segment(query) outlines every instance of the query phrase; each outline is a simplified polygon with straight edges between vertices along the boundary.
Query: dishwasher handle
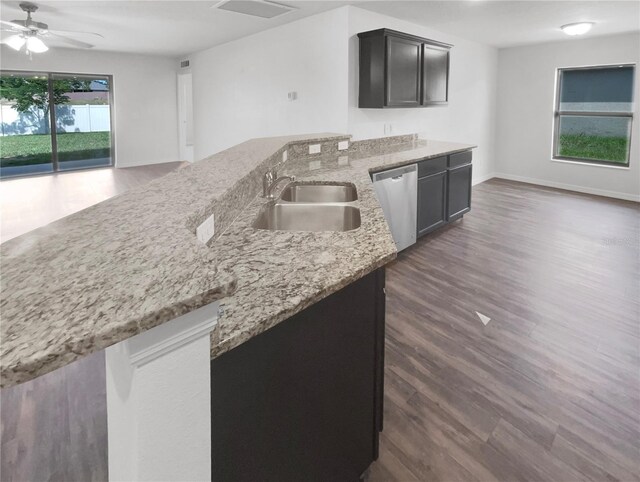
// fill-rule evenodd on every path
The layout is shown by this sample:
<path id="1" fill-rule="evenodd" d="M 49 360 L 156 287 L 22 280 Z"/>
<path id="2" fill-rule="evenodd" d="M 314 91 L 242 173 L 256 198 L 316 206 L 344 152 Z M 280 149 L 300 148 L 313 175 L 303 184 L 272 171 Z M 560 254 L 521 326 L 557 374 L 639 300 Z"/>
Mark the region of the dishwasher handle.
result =
<path id="1" fill-rule="evenodd" d="M 405 166 L 398 168 L 385 171 L 378 172 L 373 174 L 373 182 L 381 181 L 389 179 L 396 181 L 400 180 L 405 174 L 411 173 L 417 171 L 417 167 L 416 163 L 411 165 Z"/>

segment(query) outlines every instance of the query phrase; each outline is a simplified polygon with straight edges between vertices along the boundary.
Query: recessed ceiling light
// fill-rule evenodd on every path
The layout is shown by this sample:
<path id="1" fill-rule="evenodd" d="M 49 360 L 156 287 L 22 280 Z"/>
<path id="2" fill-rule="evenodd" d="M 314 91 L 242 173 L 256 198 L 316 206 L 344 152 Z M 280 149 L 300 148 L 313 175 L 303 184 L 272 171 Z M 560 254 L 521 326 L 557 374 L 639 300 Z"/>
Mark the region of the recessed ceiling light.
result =
<path id="1" fill-rule="evenodd" d="M 588 32 L 592 27 L 594 23 L 592 22 L 580 22 L 578 23 L 574 23 L 568 24 L 561 26 L 561 30 L 568 35 L 574 36 L 578 35 L 582 35 Z"/>

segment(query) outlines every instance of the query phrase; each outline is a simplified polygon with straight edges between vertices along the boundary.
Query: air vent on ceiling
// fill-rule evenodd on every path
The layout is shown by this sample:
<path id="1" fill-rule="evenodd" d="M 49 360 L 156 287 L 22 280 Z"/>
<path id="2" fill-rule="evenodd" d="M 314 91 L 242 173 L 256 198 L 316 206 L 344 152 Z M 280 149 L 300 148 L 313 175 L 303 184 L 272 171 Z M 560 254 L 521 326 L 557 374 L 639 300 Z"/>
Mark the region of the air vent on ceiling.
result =
<path id="1" fill-rule="evenodd" d="M 185 68 L 189 67 L 190 63 L 190 61 L 188 60 L 184 60 L 180 62 L 180 66 L 181 68 Z"/>
<path id="2" fill-rule="evenodd" d="M 216 5 L 216 8 L 243 14 L 265 18 L 272 18 L 290 12 L 295 8 L 273 2 L 261 0 L 227 0 Z"/>

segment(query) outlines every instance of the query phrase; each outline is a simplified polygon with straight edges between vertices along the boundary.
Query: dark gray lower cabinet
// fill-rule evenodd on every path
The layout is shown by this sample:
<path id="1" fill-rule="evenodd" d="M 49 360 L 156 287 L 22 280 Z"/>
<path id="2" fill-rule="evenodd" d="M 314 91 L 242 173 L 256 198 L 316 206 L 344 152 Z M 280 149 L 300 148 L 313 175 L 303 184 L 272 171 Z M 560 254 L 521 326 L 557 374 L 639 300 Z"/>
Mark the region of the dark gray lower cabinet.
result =
<path id="1" fill-rule="evenodd" d="M 417 236 L 422 236 L 450 222 L 460 218 L 466 213 L 470 211 L 471 202 L 472 158 L 471 150 L 424 160 L 418 163 L 418 174 Z"/>
<path id="2" fill-rule="evenodd" d="M 417 222 L 418 236 L 424 235 L 445 224 L 447 217 L 446 203 L 447 199 L 446 192 L 446 184 L 447 176 L 446 170 L 438 173 L 434 174 L 418 179 L 418 217 Z"/>
<path id="3" fill-rule="evenodd" d="M 378 439 L 382 424 L 382 409 L 384 354 L 384 268 L 381 268 L 304 310 L 211 362 L 212 428 L 212 480 L 217 482 L 232 481 L 358 481 L 361 475 L 378 456 Z"/>
<path id="4" fill-rule="evenodd" d="M 471 201 L 472 165 L 470 164 L 454 168 L 448 170 L 449 177 L 448 184 L 447 217 L 450 222 L 462 216 L 470 210 Z"/>

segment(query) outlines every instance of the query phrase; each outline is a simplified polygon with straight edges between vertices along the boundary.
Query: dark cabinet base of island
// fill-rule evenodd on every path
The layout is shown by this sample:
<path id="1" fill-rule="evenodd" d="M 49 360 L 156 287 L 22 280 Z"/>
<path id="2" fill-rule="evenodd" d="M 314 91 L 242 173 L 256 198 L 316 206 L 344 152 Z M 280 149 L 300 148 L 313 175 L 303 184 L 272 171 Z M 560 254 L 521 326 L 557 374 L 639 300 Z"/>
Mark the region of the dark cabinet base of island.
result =
<path id="1" fill-rule="evenodd" d="M 211 361 L 212 419 L 212 480 L 217 482 L 269 480 L 278 481 L 357 481 L 378 456 L 379 433 L 382 429 L 385 311 L 384 268 L 380 268 L 230 351 Z"/>

